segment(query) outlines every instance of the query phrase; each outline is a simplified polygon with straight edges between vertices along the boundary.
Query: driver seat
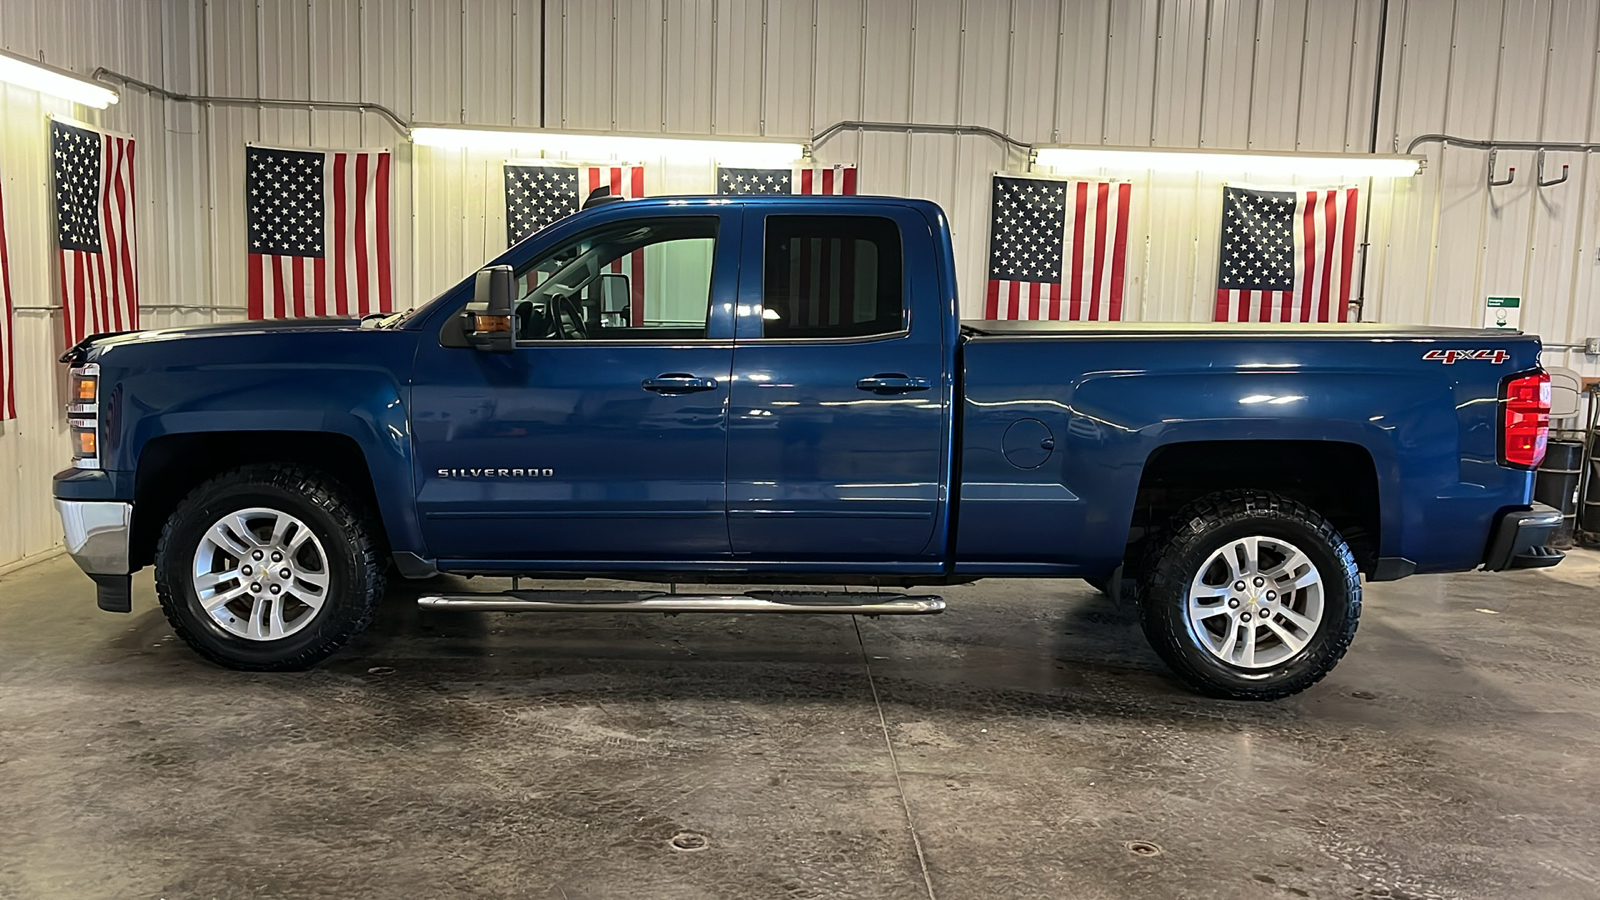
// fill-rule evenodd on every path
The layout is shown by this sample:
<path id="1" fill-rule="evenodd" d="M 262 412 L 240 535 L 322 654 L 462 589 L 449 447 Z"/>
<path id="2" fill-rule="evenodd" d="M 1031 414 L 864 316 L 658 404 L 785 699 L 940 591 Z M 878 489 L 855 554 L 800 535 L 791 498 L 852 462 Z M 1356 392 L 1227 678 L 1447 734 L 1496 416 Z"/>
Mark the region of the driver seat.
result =
<path id="1" fill-rule="evenodd" d="M 518 325 L 517 336 L 521 339 L 543 339 L 550 337 L 550 318 L 544 310 L 537 308 L 533 302 L 527 302 L 519 305 L 517 309 Z"/>

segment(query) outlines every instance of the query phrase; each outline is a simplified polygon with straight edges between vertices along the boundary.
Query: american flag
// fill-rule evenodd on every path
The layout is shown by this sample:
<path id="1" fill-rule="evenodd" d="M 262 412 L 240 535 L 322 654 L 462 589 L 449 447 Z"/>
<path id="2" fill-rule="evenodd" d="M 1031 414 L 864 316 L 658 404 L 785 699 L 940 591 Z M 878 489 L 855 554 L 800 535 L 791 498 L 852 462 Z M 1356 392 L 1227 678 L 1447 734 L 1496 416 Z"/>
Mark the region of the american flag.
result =
<path id="1" fill-rule="evenodd" d="M 249 319 L 315 316 L 357 316 L 393 310 L 391 223 L 391 154 L 387 151 L 313 151 L 251 146 L 246 148 L 246 180 Z"/>
<path id="2" fill-rule="evenodd" d="M 134 139 L 52 119 L 51 132 L 57 234 L 61 267 L 60 276 L 66 338 L 69 347 L 92 333 L 138 329 L 138 292 L 134 205 Z"/>
<path id="3" fill-rule="evenodd" d="M 1129 183 L 1074 180 L 1068 181 L 996 175 L 993 179 L 986 319 L 1121 321 L 1128 227 L 1132 187 Z"/>
<path id="4" fill-rule="evenodd" d="M 644 167 L 639 165 L 571 165 L 555 163 L 521 163 L 507 162 L 504 167 L 507 239 L 510 246 L 579 209 L 592 192 L 601 187 L 609 187 L 611 195 L 634 199 L 644 196 Z M 645 254 L 642 248 L 611 264 L 610 272 L 627 275 L 630 287 L 630 324 L 643 322 L 646 275 Z M 525 293 L 534 286 L 523 282 L 517 286 L 518 294 Z"/>
<path id="5" fill-rule="evenodd" d="M 1347 322 L 1356 244 L 1357 187 L 1321 188 L 1279 192 L 1225 186 L 1215 321 L 1278 322 Z"/>
<path id="6" fill-rule="evenodd" d="M 857 167 L 853 165 L 837 165 L 825 167 L 749 168 L 718 167 L 718 194 L 729 195 L 763 194 L 852 195 L 857 194 Z"/>
<path id="7" fill-rule="evenodd" d="M 11 298 L 9 260 L 5 225 L 3 196 L 0 196 L 0 301 L 4 301 L 0 313 L 0 420 L 16 418 L 16 387 L 15 382 L 13 302 Z"/>

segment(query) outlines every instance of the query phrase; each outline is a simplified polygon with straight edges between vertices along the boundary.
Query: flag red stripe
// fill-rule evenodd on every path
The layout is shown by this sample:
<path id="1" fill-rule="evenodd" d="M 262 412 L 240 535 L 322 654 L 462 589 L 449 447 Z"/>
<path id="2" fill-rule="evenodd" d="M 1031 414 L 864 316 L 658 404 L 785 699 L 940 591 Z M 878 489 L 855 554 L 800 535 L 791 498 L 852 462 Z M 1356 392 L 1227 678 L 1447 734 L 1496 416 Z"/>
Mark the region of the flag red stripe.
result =
<path id="1" fill-rule="evenodd" d="M 822 194 L 827 195 L 834 194 L 835 169 L 831 167 L 822 170 Z"/>
<path id="2" fill-rule="evenodd" d="M 1311 310 L 1315 299 L 1315 268 L 1317 236 L 1316 231 L 1316 208 L 1319 194 L 1315 191 L 1307 191 L 1304 197 L 1301 209 L 1303 233 L 1302 239 L 1304 256 L 1302 261 L 1303 269 L 1301 280 L 1301 321 L 1305 321 Z M 1280 321 L 1293 321 L 1291 301 L 1286 297 L 1284 303 L 1285 315 Z"/>
<path id="3" fill-rule="evenodd" d="M 1090 308 L 1086 318 L 1090 320 L 1101 320 L 1102 304 L 1105 300 L 1102 287 L 1106 261 L 1106 217 L 1109 204 L 1110 182 L 1102 182 L 1097 185 L 1097 208 L 1093 271 L 1093 286 L 1090 298 Z"/>
<path id="4" fill-rule="evenodd" d="M 1111 321 L 1122 321 L 1123 286 L 1128 228 L 1128 217 L 1131 206 L 1131 183 L 1118 183 L 1117 210 L 1117 222 L 1112 251 L 1112 266 L 1110 307 L 1107 318 Z"/>
<path id="5" fill-rule="evenodd" d="M 376 202 L 376 223 L 379 289 L 378 310 L 386 313 L 393 310 L 390 237 L 390 153 L 377 154 Z M 319 260 L 319 276 L 322 262 Z"/>
<path id="6" fill-rule="evenodd" d="M 632 269 L 630 281 L 630 302 L 637 315 L 635 321 L 643 323 L 645 314 L 645 304 L 646 274 L 644 250 L 633 251 L 632 258 Z M 642 166 L 627 167 L 631 185 L 630 198 L 644 197 L 644 170 Z"/>
<path id="7" fill-rule="evenodd" d="M 100 186 L 100 223 L 102 239 L 102 252 L 96 255 L 96 266 L 100 296 L 101 322 L 110 330 L 123 330 L 118 301 L 119 294 L 116 261 L 120 260 L 117 236 L 109 226 L 112 220 L 111 198 L 113 186 L 117 179 L 121 160 L 120 141 L 108 137 L 102 140 L 102 182 Z M 107 263 L 111 264 L 112 271 L 107 272 Z"/>
<path id="8" fill-rule="evenodd" d="M 263 306 L 262 281 L 263 275 L 262 271 L 263 259 L 262 255 L 257 253 L 249 253 L 248 258 L 248 308 L 247 315 L 252 320 L 259 320 L 265 317 Z"/>
<path id="9" fill-rule="evenodd" d="M 137 282 L 136 278 L 135 235 L 133 225 L 136 215 L 132 199 L 135 143 L 131 140 L 121 141 L 123 148 L 123 163 L 120 176 L 116 182 L 116 213 L 119 223 L 121 292 L 123 299 L 122 314 L 125 320 L 125 327 L 136 330 L 139 326 Z"/>
<path id="10" fill-rule="evenodd" d="M 324 250 L 332 253 L 336 311 L 339 316 L 348 316 L 350 312 L 347 275 L 349 263 L 345 249 L 345 236 L 349 234 L 344 190 L 347 160 L 345 154 L 333 154 L 334 177 L 329 188 L 333 195 L 334 227 L 330 234 L 325 235 Z M 330 181 L 324 179 L 325 187 L 330 185 Z"/>
<path id="11" fill-rule="evenodd" d="M 1318 313 L 1315 321 L 1324 322 L 1333 321 L 1330 317 L 1330 304 L 1332 300 L 1332 276 L 1334 261 L 1334 249 L 1336 238 L 1336 202 L 1339 191 L 1331 190 L 1324 193 L 1323 202 L 1323 227 L 1321 236 L 1323 247 L 1323 265 L 1318 293 Z"/>
<path id="12" fill-rule="evenodd" d="M 288 306 L 285 301 L 281 268 L 283 256 L 271 256 L 269 268 L 272 289 L 272 298 L 271 315 L 275 318 L 287 317 L 288 313 Z"/>
<path id="13" fill-rule="evenodd" d="M 999 311 L 1000 289 L 1001 284 L 1000 280 L 990 279 L 988 283 L 988 288 L 986 297 L 985 318 L 991 320 L 999 319 Z"/>
<path id="14" fill-rule="evenodd" d="M 1089 182 L 1078 181 L 1075 190 L 1076 199 L 1073 224 L 1073 249 L 1070 274 L 1069 303 L 1068 319 L 1076 321 L 1082 319 L 1083 297 L 1084 242 L 1086 235 L 1086 210 Z"/>
<path id="15" fill-rule="evenodd" d="M 369 251 L 367 243 L 367 203 L 368 197 L 367 170 L 368 154 L 353 154 L 355 158 L 355 168 L 354 189 L 355 199 L 353 212 L 355 236 L 355 255 L 354 264 L 357 286 L 357 307 L 353 314 L 359 316 L 367 314 L 372 306 L 368 281 Z"/>
<path id="16" fill-rule="evenodd" d="M 844 186 L 843 193 L 847 195 L 857 195 L 857 168 L 854 166 L 850 166 L 843 169 L 844 179 Z"/>
<path id="17" fill-rule="evenodd" d="M 305 281 L 304 257 L 298 256 L 287 257 L 287 264 L 289 268 L 289 279 L 293 313 L 293 317 L 303 317 L 309 314 L 316 314 L 314 307 L 308 309 Z"/>
<path id="18" fill-rule="evenodd" d="M 801 171 L 801 185 L 800 194 L 809 195 L 814 193 L 813 187 L 814 179 L 814 170 L 810 168 L 806 168 Z"/>
<path id="19" fill-rule="evenodd" d="M 10 419 L 17 417 L 16 406 L 14 312 L 10 283 L 10 267 L 5 224 L 3 190 L 0 190 L 0 300 L 4 300 L 0 314 L 5 317 L 0 322 L 0 364 L 0 411 L 0 418 Z"/>
<path id="20" fill-rule="evenodd" d="M 85 318 L 87 302 L 84 253 L 77 251 L 71 251 L 74 273 L 74 305 L 76 312 L 74 327 L 69 335 L 69 344 L 74 344 L 86 337 L 85 326 Z"/>
<path id="21" fill-rule="evenodd" d="M 325 255 L 312 259 L 312 280 L 314 287 L 314 293 L 315 305 L 319 315 L 326 315 L 332 313 L 328 309 L 327 286 L 327 269 Z"/>
<path id="22" fill-rule="evenodd" d="M 1345 192 L 1344 229 L 1342 239 L 1340 295 L 1336 321 L 1343 322 L 1348 321 L 1351 281 L 1356 243 L 1355 219 L 1358 206 L 1358 189 L 1350 188 Z"/>

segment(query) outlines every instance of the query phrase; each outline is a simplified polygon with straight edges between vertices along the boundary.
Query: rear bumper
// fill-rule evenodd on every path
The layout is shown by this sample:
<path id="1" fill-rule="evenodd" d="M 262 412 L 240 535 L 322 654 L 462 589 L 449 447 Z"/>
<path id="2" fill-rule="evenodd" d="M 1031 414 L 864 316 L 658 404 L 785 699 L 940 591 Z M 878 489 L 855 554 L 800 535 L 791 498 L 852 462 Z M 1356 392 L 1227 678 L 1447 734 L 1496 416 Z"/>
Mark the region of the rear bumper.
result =
<path id="1" fill-rule="evenodd" d="M 1503 571 L 1509 569 L 1553 567 L 1565 558 L 1565 553 L 1547 547 L 1546 543 L 1562 522 L 1562 512 L 1543 503 L 1534 503 L 1531 508 L 1506 511 L 1500 517 L 1492 533 L 1482 566 L 1485 571 Z"/>

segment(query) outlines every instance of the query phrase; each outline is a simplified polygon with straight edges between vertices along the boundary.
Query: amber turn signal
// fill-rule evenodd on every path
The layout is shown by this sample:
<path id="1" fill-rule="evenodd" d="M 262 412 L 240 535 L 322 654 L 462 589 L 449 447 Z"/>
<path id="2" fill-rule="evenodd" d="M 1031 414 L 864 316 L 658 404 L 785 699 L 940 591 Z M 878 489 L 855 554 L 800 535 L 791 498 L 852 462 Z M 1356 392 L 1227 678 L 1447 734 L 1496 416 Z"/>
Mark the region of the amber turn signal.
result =
<path id="1" fill-rule="evenodd" d="M 97 397 L 97 377 L 80 375 L 75 377 L 75 384 L 74 397 L 79 402 L 94 402 Z"/>
<path id="2" fill-rule="evenodd" d="M 511 317 L 503 315 L 474 315 L 474 329 L 476 333 L 511 332 Z"/>
<path id="3" fill-rule="evenodd" d="M 81 458 L 94 458 L 97 454 L 97 439 L 96 430 L 91 429 L 75 429 L 74 436 L 76 454 Z"/>

